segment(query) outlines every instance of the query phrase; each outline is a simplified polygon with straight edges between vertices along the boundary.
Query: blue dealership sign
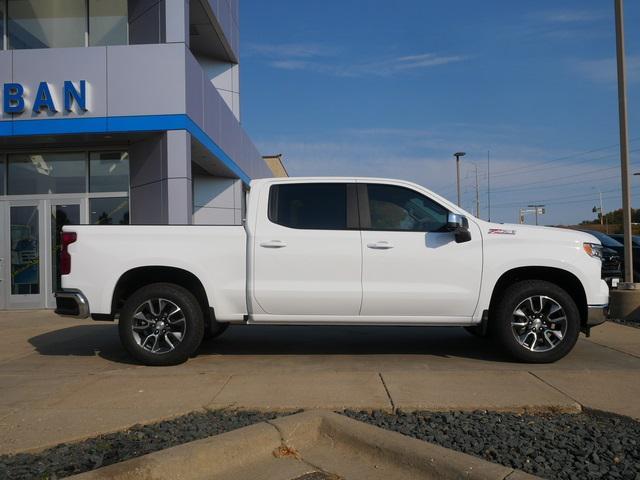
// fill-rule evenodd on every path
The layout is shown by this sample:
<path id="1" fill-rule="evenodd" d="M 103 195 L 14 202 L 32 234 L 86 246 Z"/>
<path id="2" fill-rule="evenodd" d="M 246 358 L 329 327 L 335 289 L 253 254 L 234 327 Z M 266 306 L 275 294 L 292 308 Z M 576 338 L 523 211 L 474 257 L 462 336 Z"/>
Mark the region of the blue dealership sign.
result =
<path id="1" fill-rule="evenodd" d="M 74 103 L 80 111 L 87 111 L 86 84 L 86 80 L 80 80 L 77 85 L 70 81 L 65 81 L 62 89 L 63 107 L 66 112 L 72 112 Z M 3 87 L 3 111 L 7 114 L 22 114 L 25 110 L 25 89 L 23 85 L 19 83 L 5 83 Z M 59 111 L 55 103 L 49 84 L 46 82 L 40 82 L 33 100 L 33 113 L 40 113 L 44 110 L 48 110 L 51 114 Z"/>

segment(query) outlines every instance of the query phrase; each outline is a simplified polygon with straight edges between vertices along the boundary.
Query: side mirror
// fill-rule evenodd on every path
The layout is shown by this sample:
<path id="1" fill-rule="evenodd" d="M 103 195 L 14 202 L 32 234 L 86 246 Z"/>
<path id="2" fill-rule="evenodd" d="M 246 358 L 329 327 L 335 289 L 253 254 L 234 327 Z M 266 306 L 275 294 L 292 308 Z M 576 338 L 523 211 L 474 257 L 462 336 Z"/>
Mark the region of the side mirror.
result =
<path id="1" fill-rule="evenodd" d="M 455 239 L 456 243 L 462 243 L 467 242 L 471 240 L 471 236 L 470 232 L 468 228 L 468 220 L 464 216 L 450 212 L 448 215 L 446 229 L 451 232 L 455 233 Z"/>

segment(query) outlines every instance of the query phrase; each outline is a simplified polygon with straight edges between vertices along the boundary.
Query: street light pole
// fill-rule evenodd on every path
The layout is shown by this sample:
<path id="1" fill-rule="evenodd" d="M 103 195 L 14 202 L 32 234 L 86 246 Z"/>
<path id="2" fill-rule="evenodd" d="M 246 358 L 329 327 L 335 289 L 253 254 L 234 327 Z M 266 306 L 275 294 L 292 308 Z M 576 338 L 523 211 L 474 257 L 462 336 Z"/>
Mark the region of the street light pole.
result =
<path id="1" fill-rule="evenodd" d="M 464 156 L 467 154 L 464 152 L 457 152 L 453 154 L 456 158 L 456 167 L 457 189 L 457 204 L 460 208 L 461 204 L 461 200 L 460 179 L 460 157 Z"/>
<path id="2" fill-rule="evenodd" d="M 480 215 L 479 192 L 479 183 L 478 172 L 478 168 L 477 164 L 473 163 L 470 164 L 475 168 L 475 178 L 476 200 L 476 217 L 480 219 Z"/>
<path id="3" fill-rule="evenodd" d="M 633 283 L 633 259 L 630 200 L 631 194 L 628 157 L 629 153 L 627 118 L 626 69 L 625 60 L 624 37 L 623 0 L 614 0 L 615 8 L 616 40 L 617 71 L 618 83 L 618 96 L 620 140 L 621 169 L 624 248 L 625 283 Z"/>

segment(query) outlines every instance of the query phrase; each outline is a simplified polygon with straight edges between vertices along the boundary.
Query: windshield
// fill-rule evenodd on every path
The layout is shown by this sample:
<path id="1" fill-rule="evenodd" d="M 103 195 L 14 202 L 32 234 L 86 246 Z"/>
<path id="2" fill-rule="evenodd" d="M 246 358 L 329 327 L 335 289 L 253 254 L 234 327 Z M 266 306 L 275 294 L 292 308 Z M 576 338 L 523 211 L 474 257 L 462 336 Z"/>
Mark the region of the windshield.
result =
<path id="1" fill-rule="evenodd" d="M 619 248 L 624 246 L 621 243 L 609 236 L 603 233 L 596 231 L 585 231 L 594 236 L 600 240 L 603 246 L 610 247 Z"/>

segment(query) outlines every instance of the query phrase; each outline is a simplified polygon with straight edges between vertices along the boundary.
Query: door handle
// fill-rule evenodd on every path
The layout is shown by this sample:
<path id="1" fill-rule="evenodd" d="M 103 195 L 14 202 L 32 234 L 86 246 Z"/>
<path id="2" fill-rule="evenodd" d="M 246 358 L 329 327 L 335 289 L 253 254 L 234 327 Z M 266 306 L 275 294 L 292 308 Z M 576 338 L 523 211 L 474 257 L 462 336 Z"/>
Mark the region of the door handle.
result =
<path id="1" fill-rule="evenodd" d="M 280 240 L 273 240 L 269 241 L 260 243 L 260 246 L 266 248 L 282 248 L 287 246 L 288 245 L 284 242 Z"/>
<path id="2" fill-rule="evenodd" d="M 367 247 L 371 249 L 385 250 L 392 249 L 393 245 L 386 241 L 378 241 L 380 242 L 369 243 L 368 242 Z"/>

